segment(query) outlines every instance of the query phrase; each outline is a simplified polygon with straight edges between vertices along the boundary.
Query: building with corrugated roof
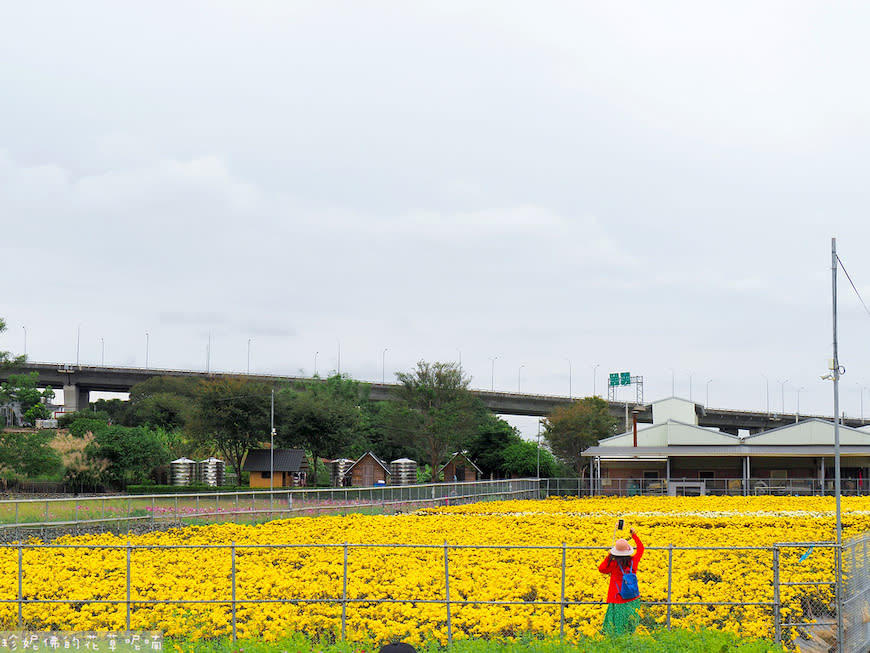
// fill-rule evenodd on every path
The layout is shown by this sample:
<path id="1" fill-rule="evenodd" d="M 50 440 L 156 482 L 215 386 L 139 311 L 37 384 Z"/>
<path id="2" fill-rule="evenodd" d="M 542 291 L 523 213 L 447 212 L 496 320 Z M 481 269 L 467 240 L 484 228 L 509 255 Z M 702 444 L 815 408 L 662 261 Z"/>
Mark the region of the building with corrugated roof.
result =
<path id="1" fill-rule="evenodd" d="M 273 451 L 269 449 L 249 449 L 242 465 L 242 470 L 250 472 L 249 481 L 249 487 L 267 488 L 300 487 L 306 484 L 309 467 L 304 450 L 300 449 L 274 449 L 274 456 L 269 454 Z"/>
<path id="2" fill-rule="evenodd" d="M 590 462 L 590 484 L 602 493 L 627 493 L 656 492 L 674 494 L 827 494 L 833 491 L 834 465 L 834 423 L 816 418 L 790 423 L 777 428 L 752 434 L 736 435 L 698 426 L 693 402 L 672 398 L 653 403 L 653 425 L 607 438 L 582 453 Z M 844 494 L 870 491 L 870 431 L 840 426 L 839 431 L 842 485 Z"/>

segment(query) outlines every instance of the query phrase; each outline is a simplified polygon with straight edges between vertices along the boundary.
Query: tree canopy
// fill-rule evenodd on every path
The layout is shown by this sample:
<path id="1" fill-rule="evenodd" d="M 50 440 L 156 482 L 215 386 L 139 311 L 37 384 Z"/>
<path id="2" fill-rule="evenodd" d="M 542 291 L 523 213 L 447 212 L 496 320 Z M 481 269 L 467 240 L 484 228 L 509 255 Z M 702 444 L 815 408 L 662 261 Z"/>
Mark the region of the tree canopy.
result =
<path id="1" fill-rule="evenodd" d="M 485 419 L 486 411 L 481 401 L 470 393 L 468 387 L 470 379 L 464 376 L 456 363 L 430 362 L 420 361 L 412 372 L 396 374 L 400 385 L 396 392 L 397 396 L 412 413 L 414 417 L 413 431 L 407 435 L 418 440 L 426 454 L 434 474 L 449 451 L 462 449 L 475 434 L 481 421 Z"/>
<path id="2" fill-rule="evenodd" d="M 50 445 L 55 432 L 46 430 L 33 432 L 23 431 L 0 432 L 0 470 L 6 474 L 34 477 L 51 474 L 57 472 L 61 469 L 61 458 Z"/>
<path id="3" fill-rule="evenodd" d="M 172 430 L 183 428 L 191 418 L 194 411 L 195 398 L 198 381 L 190 377 L 163 376 L 151 378 L 132 387 L 130 394 L 130 413 L 128 418 L 133 425 L 145 425 Z"/>
<path id="4" fill-rule="evenodd" d="M 15 368 L 23 364 L 26 360 L 26 356 L 22 355 L 17 357 L 6 351 L 0 351 L 0 368 L 5 369 Z M 4 333 L 7 329 L 6 323 L 4 318 L 0 317 L 0 334 Z"/>
<path id="5" fill-rule="evenodd" d="M 582 398 L 568 405 L 556 407 L 550 415 L 543 421 L 544 429 L 542 434 L 554 455 L 572 467 L 577 474 L 581 474 L 584 464 L 581 452 L 587 448 L 596 444 L 601 439 L 615 434 L 618 421 L 610 415 L 608 403 L 599 396 Z"/>
<path id="6" fill-rule="evenodd" d="M 96 460 L 105 460 L 109 464 L 103 472 L 103 479 L 119 487 L 124 487 L 128 484 L 139 483 L 151 477 L 153 470 L 169 461 L 169 453 L 164 444 L 156 434 L 148 429 L 140 427 L 108 426 L 93 433 L 93 440 L 87 447 L 88 456 Z"/>
<path id="7" fill-rule="evenodd" d="M 317 461 L 320 456 L 335 457 L 345 455 L 355 439 L 359 437 L 361 422 L 361 404 L 367 400 L 368 386 L 357 381 L 336 374 L 321 382 L 315 381 L 305 384 L 299 389 L 286 388 L 279 393 L 279 424 L 277 437 L 280 444 L 308 449 L 311 453 L 313 463 L 311 469 L 313 485 L 317 483 Z"/>
<path id="8" fill-rule="evenodd" d="M 50 417 L 50 411 L 44 402 L 53 398 L 55 394 L 50 386 L 40 391 L 37 385 L 39 375 L 36 371 L 24 374 L 10 374 L 7 381 L 0 385 L 0 403 L 18 403 L 24 420 L 32 424 L 38 419 L 46 419 Z"/>
<path id="9" fill-rule="evenodd" d="M 239 377 L 224 377 L 212 380 L 200 381 L 195 390 L 196 403 L 189 427 L 192 435 L 204 446 L 213 446 L 219 454 L 232 468 L 240 480 L 242 461 L 247 450 L 270 440 L 270 410 L 272 386 L 267 383 Z"/>

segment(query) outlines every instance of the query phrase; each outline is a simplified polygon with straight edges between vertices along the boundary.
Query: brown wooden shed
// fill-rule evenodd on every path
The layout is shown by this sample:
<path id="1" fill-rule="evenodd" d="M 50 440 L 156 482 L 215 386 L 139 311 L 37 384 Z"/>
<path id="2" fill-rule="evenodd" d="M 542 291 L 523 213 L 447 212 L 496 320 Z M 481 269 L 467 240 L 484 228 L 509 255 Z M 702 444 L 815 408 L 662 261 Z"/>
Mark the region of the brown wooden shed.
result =
<path id="1" fill-rule="evenodd" d="M 387 464 L 379 459 L 376 455 L 369 451 L 355 461 L 348 470 L 346 475 L 350 477 L 350 485 L 356 487 L 363 487 L 389 483 L 391 473 Z"/>
<path id="2" fill-rule="evenodd" d="M 470 459 L 465 452 L 456 452 L 439 471 L 439 475 L 443 474 L 443 478 L 445 482 L 460 482 L 477 481 L 481 479 L 483 475 L 482 471 Z"/>

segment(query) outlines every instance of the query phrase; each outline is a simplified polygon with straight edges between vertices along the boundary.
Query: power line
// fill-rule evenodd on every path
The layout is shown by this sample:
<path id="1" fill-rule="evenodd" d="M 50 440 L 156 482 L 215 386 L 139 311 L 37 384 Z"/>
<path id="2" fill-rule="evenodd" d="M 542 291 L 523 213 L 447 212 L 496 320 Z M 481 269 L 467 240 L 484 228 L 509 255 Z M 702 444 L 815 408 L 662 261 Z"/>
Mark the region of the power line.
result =
<path id="1" fill-rule="evenodd" d="M 849 281 L 859 300 L 863 306 L 869 317 L 870 315 L 870 309 L 864 301 L 861 295 L 839 256 L 840 255 L 836 255 L 837 260 L 844 273 Z"/>

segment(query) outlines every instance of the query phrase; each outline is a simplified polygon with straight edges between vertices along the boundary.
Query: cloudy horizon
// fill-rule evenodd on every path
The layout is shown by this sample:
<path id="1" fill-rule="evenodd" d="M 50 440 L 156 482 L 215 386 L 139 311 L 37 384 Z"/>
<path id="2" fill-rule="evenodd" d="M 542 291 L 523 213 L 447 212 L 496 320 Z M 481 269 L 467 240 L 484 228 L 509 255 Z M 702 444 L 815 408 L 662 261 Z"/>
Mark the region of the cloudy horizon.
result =
<path id="1" fill-rule="evenodd" d="M 608 371 L 643 375 L 646 402 L 674 395 L 722 408 L 832 414 L 832 384 L 821 379 L 832 354 L 831 237 L 864 302 L 870 301 L 868 189 L 870 91 L 860 81 L 870 49 L 862 34 L 870 9 L 861 3 L 775 2 L 749 6 L 724 2 L 598 3 L 430 2 L 157 2 L 146 5 L 92 0 L 48 8 L 13 2 L 0 13 L 0 212 L 4 217 L 7 282 L 0 310 L 8 325 L 0 349 L 26 353 L 34 361 L 71 362 L 118 365 L 144 366 L 147 334 L 149 366 L 245 372 L 250 338 L 251 372 L 291 374 L 338 370 L 361 380 L 375 381 L 412 368 L 417 360 L 460 361 L 476 388 L 581 396 L 604 391 Z M 865 348 L 870 316 L 845 277 L 839 274 L 841 409 L 853 418 L 870 409 L 870 353 Z M 513 420 L 530 436 L 535 421 Z"/>

